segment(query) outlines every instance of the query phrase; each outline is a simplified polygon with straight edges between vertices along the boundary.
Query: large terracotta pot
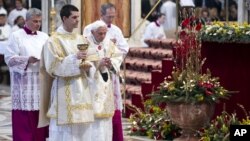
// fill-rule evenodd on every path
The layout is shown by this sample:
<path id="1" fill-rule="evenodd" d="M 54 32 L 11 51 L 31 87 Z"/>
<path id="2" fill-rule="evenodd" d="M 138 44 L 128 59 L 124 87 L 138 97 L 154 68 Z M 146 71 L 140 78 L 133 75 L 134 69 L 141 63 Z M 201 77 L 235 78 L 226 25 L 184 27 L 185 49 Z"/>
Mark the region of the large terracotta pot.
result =
<path id="1" fill-rule="evenodd" d="M 195 136 L 196 130 L 200 129 L 201 128 L 208 123 L 213 115 L 214 111 L 214 104 L 204 103 L 195 104 L 183 103 L 168 103 L 167 106 L 167 110 L 171 119 L 175 124 L 181 128 L 182 128 L 182 135 L 178 138 L 177 138 L 173 141 L 197 141 L 200 139 L 199 138 Z"/>

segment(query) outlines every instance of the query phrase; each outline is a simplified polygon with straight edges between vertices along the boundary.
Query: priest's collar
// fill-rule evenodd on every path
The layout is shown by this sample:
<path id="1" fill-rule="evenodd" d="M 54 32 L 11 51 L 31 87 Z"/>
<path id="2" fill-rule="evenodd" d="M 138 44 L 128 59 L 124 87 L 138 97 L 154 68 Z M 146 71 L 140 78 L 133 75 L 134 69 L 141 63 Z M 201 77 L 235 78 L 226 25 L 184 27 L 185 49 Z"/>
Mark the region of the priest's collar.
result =
<path id="1" fill-rule="evenodd" d="M 65 34 L 73 34 L 73 32 L 70 32 L 66 31 L 64 27 L 62 26 L 64 25 L 62 25 L 58 27 L 57 32 Z"/>
<path id="2" fill-rule="evenodd" d="M 22 8 L 16 8 L 17 11 L 22 11 L 24 9 Z"/>
<path id="3" fill-rule="evenodd" d="M 26 34 L 31 35 L 37 35 L 37 31 L 32 31 L 25 25 L 23 28 L 26 33 Z"/>

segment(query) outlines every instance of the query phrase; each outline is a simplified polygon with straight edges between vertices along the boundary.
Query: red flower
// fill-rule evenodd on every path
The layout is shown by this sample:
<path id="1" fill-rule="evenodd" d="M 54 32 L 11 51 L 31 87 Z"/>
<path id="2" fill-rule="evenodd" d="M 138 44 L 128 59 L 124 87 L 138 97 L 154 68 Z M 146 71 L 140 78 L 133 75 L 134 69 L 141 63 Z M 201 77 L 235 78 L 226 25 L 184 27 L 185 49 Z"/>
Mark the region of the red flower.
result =
<path id="1" fill-rule="evenodd" d="M 196 26 L 195 30 L 198 31 L 200 31 L 202 27 L 202 24 L 200 23 L 199 22 Z"/>
<path id="2" fill-rule="evenodd" d="M 147 130 L 143 128 L 140 129 L 141 132 L 145 132 Z"/>
<path id="3" fill-rule="evenodd" d="M 153 112 L 154 114 L 154 111 L 152 107 L 149 112 L 152 114 Z"/>
<path id="4" fill-rule="evenodd" d="M 134 132 L 138 131 L 137 130 L 137 128 L 133 127 L 131 130 Z"/>
<path id="5" fill-rule="evenodd" d="M 183 19 L 182 25 L 181 23 L 182 28 L 188 28 L 188 27 L 190 24 L 190 19 L 188 18 L 184 20 Z"/>
<path id="6" fill-rule="evenodd" d="M 210 83 L 205 83 L 204 82 L 203 87 L 210 89 L 214 87 L 214 85 Z"/>
<path id="7" fill-rule="evenodd" d="M 198 82 L 198 86 L 201 87 L 203 87 L 203 82 L 199 81 L 201 82 Z"/>
<path id="8" fill-rule="evenodd" d="M 211 91 L 207 90 L 205 92 L 207 96 L 208 94 L 208 96 L 213 94 Z"/>

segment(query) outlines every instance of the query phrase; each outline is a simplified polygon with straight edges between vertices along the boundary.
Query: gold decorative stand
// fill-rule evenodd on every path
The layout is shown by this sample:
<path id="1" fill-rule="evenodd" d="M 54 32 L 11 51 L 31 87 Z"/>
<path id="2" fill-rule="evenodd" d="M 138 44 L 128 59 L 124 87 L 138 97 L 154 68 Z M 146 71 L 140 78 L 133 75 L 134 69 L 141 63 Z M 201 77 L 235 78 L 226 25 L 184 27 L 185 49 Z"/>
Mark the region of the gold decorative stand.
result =
<path id="1" fill-rule="evenodd" d="M 49 14 L 50 18 L 50 28 L 49 26 L 50 31 L 49 34 L 51 35 L 55 33 L 56 24 L 55 21 L 56 16 L 56 12 L 55 8 L 51 8 L 50 11 L 50 16 Z"/>

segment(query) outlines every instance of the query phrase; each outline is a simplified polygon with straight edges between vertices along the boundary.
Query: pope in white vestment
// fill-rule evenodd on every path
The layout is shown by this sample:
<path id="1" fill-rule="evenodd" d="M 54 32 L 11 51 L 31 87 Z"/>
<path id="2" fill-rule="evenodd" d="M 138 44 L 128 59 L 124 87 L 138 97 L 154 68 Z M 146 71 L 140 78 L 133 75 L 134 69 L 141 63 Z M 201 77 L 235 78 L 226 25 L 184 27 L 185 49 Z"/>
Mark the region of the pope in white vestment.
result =
<path id="1" fill-rule="evenodd" d="M 88 50 L 89 58 L 99 58 L 101 61 L 95 62 L 95 68 L 99 68 L 94 75 L 94 82 L 92 86 L 94 86 L 93 90 L 97 90 L 93 94 L 93 99 L 94 103 L 93 104 L 95 116 L 95 121 L 93 127 L 94 134 L 92 134 L 93 140 L 100 141 L 112 141 L 112 118 L 114 113 L 115 107 L 113 91 L 114 91 L 114 84 L 112 81 L 114 76 L 115 76 L 119 73 L 121 64 L 123 59 L 123 52 L 118 49 L 110 39 L 109 36 L 104 35 L 107 31 L 107 27 L 105 23 L 101 21 L 95 21 L 91 26 L 91 33 L 87 37 L 88 42 L 89 40 L 90 45 Z M 110 65 L 106 66 L 101 66 L 102 61 L 107 59 L 110 61 Z M 105 73 L 107 77 L 105 81 Z"/>
<path id="2" fill-rule="evenodd" d="M 103 21 L 107 26 L 108 27 L 106 36 L 115 43 L 119 50 L 123 52 L 124 59 L 129 50 L 129 46 L 122 33 L 121 29 L 112 23 L 114 21 L 116 13 L 116 9 L 114 5 L 108 2 L 101 5 L 100 12 L 101 18 L 100 16 L 100 21 Z M 114 113 L 113 120 L 113 140 L 118 141 L 123 141 L 123 135 L 121 117 L 121 111 L 123 108 L 122 104 L 122 100 L 119 77 L 119 72 L 115 73 L 117 74 L 113 74 L 112 81 L 113 81 L 114 91 L 115 115 Z M 83 34 L 84 36 L 88 36 L 91 32 L 91 28 L 92 24 L 88 24 L 84 29 Z"/>

